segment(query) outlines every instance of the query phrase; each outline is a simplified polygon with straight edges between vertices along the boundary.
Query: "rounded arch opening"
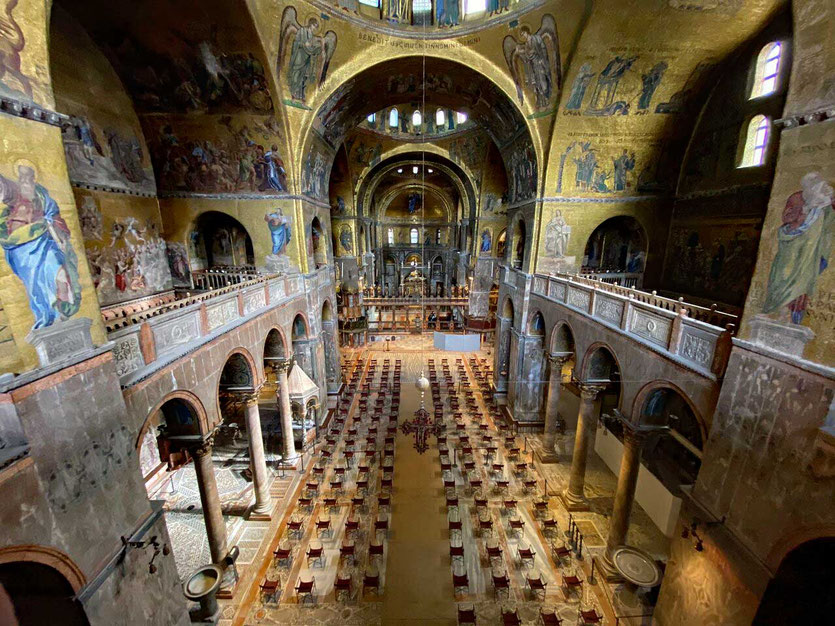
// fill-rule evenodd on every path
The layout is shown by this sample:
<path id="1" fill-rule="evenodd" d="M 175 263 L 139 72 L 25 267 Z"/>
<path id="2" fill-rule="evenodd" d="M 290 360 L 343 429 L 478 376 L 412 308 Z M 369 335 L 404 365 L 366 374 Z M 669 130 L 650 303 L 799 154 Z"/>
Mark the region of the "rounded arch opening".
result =
<path id="1" fill-rule="evenodd" d="M 701 465 L 702 451 L 704 443 L 704 429 L 688 398 L 677 389 L 663 384 L 650 384 L 649 388 L 639 393 L 635 403 L 640 402 L 638 420 L 639 424 L 669 426 L 669 434 L 650 435 L 644 445 L 642 456 L 644 464 L 672 493 L 679 493 L 681 485 L 691 485 L 695 483 Z"/>
<path id="2" fill-rule="evenodd" d="M 60 624 L 68 626 L 90 626 L 81 602 L 74 595 L 80 589 L 64 572 L 50 565 L 31 559 L 31 554 L 24 554 L 20 560 L 0 560 L 0 585 L 8 595 L 14 609 L 16 621 L 7 621 L 0 613 L 0 622 L 25 626 L 40 626 L 44 624 Z"/>
<path id="3" fill-rule="evenodd" d="M 616 216 L 606 220 L 596 227 L 588 239 L 585 248 L 582 265 L 582 273 L 625 274 L 642 274 L 645 267 L 648 241 L 645 229 L 636 219 L 630 216 Z M 640 286 L 640 279 L 637 283 L 624 285 L 632 287 Z"/>
<path id="4" fill-rule="evenodd" d="M 831 620 L 835 610 L 835 596 L 832 592 L 832 564 L 835 559 L 835 535 L 810 540 L 796 547 L 784 557 L 777 570 L 775 577 L 769 582 L 752 623 L 753 626 L 765 626 L 785 624 L 824 624 Z"/>
<path id="5" fill-rule="evenodd" d="M 561 378 L 572 377 L 574 372 L 576 361 L 576 351 L 573 331 L 567 322 L 558 322 L 554 327 L 551 334 L 551 338 L 549 346 L 550 354 L 555 355 L 561 355 L 566 357 L 562 367 Z"/>
<path id="6" fill-rule="evenodd" d="M 619 407 L 621 392 L 621 373 L 617 358 L 611 348 L 600 344 L 596 344 L 590 347 L 585 358 L 582 371 L 582 382 L 604 385 L 604 389 L 599 396 L 599 415 L 610 414 Z"/>
<path id="7" fill-rule="evenodd" d="M 207 211 L 197 217 L 190 233 L 191 257 L 191 269 L 196 270 L 253 267 L 255 262 L 252 240 L 246 228 L 237 219 L 218 211 Z"/>

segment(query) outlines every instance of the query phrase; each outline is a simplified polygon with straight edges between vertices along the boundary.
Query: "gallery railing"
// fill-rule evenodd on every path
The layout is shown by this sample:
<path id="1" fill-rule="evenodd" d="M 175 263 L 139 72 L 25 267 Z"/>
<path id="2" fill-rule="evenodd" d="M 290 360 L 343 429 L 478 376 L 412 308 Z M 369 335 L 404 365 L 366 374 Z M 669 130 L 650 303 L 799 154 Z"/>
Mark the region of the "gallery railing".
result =
<path id="1" fill-rule="evenodd" d="M 581 271 L 582 277 L 618 286 L 641 290 L 643 281 L 643 273 L 625 272 L 603 272 Z"/>
<path id="2" fill-rule="evenodd" d="M 653 294 L 596 281 L 575 275 L 537 275 L 532 276 L 531 293 L 562 304 L 623 333 L 642 343 L 650 345 L 668 354 L 671 358 L 706 374 L 722 376 L 729 356 L 732 336 L 738 323 L 737 316 L 714 309 L 691 305 L 682 301 L 665 298 Z M 518 288 L 526 276 L 506 269 L 505 284 Z"/>
<path id="3" fill-rule="evenodd" d="M 114 344 L 113 352 L 118 372 L 123 384 L 131 384 L 131 379 L 154 369 L 151 365 L 161 367 L 221 333 L 232 330 L 252 317 L 290 300 L 322 289 L 331 283 L 331 271 L 321 270 L 309 275 L 277 275 L 261 276 L 248 281 L 197 294 L 192 294 L 150 309 L 105 320 L 108 337 Z"/>
<path id="4" fill-rule="evenodd" d="M 656 291 L 647 292 L 636 288 L 622 286 L 618 283 L 613 283 L 602 279 L 607 274 L 583 274 L 579 275 L 567 274 L 554 274 L 553 277 L 571 280 L 576 283 L 595 287 L 600 290 L 610 292 L 676 313 L 681 309 L 685 309 L 688 317 L 727 329 L 728 325 L 733 325 L 731 331 L 735 332 L 738 327 L 739 320 L 737 314 L 720 310 L 719 305 L 713 304 L 708 307 L 685 301 L 683 297 L 676 299 L 659 296 Z"/>
<path id="5" fill-rule="evenodd" d="M 467 305 L 469 300 L 467 296 L 443 297 L 421 297 L 417 295 L 413 296 L 373 297 L 365 296 L 362 303 L 366 306 L 422 306 L 430 307 L 437 306 L 462 306 Z"/>
<path id="6" fill-rule="evenodd" d="M 242 267 L 214 268 L 203 270 L 197 270 L 192 272 L 192 279 L 196 290 L 212 290 L 243 283 L 252 280 L 259 275 L 255 267 L 247 266 Z"/>

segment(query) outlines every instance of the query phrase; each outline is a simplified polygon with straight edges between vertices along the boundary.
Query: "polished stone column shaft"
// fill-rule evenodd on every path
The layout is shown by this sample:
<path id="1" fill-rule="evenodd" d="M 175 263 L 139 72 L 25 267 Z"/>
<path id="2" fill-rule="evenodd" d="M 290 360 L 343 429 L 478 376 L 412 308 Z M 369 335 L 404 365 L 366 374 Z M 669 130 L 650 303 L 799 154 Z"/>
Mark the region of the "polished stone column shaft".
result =
<path id="1" fill-rule="evenodd" d="M 269 474 L 265 458 L 264 446 L 258 402 L 259 390 L 256 390 L 244 397 L 246 423 L 250 455 L 250 463 L 253 479 L 253 487 L 255 494 L 255 504 L 252 515 L 261 519 L 269 519 L 272 506 L 272 502 L 270 494 L 270 487 Z"/>
<path id="2" fill-rule="evenodd" d="M 646 433 L 624 423 L 623 450 L 612 514 L 610 518 L 610 527 L 602 564 L 604 572 L 608 575 L 617 573 L 611 559 L 614 550 L 625 544 L 628 532 L 631 513 L 634 501 L 640 464 L 642 446 Z"/>
<path id="3" fill-rule="evenodd" d="M 544 434 L 544 447 L 547 454 L 552 454 L 554 450 L 559 420 L 558 411 L 560 397 L 562 384 L 562 367 L 569 357 L 549 355 L 548 357 L 551 367 L 546 407 Z"/>
<path id="4" fill-rule="evenodd" d="M 278 405 L 281 423 L 283 439 L 283 455 L 285 460 L 294 457 L 296 453 L 294 441 L 293 428 L 293 418 L 288 385 L 288 372 L 290 365 L 290 360 L 276 363 L 275 368 L 278 386 L 277 393 Z"/>
<path id="5" fill-rule="evenodd" d="M 198 486 L 212 561 L 215 565 L 221 563 L 227 554 L 227 543 L 226 528 L 222 512 L 212 459 L 212 440 L 208 439 L 199 446 L 190 450 L 194 460 Z"/>
<path id="6" fill-rule="evenodd" d="M 603 386 L 584 383 L 580 383 L 581 399 L 569 478 L 568 488 L 563 495 L 567 508 L 576 510 L 588 506 L 584 493 L 584 485 L 589 443 L 592 439 L 596 428 L 597 419 L 594 415 L 594 405 L 596 397 L 604 388 Z"/>

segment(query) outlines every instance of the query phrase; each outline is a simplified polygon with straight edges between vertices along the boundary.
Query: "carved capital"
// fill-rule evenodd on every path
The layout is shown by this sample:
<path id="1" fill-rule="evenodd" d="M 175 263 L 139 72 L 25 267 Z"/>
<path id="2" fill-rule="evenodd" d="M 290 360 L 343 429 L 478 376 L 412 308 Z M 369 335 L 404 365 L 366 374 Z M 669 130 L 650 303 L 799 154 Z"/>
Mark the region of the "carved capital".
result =
<path id="1" fill-rule="evenodd" d="M 194 458 L 198 459 L 211 454 L 215 436 L 215 431 L 209 434 L 200 442 L 188 448 L 189 452 Z"/>
<path id="2" fill-rule="evenodd" d="M 547 358 L 550 362 L 552 366 L 559 366 L 560 368 L 569 361 L 572 355 L 570 354 L 558 353 L 560 354 L 548 354 Z"/>
<path id="3" fill-rule="evenodd" d="M 244 389 L 226 390 L 221 392 L 221 401 L 229 408 L 235 409 L 241 407 L 247 407 L 257 405 L 263 385 L 262 384 L 250 389 Z"/>
<path id="4" fill-rule="evenodd" d="M 272 360 L 272 366 L 276 374 L 287 373 L 291 368 L 295 359 L 289 358 L 287 359 Z"/>
<path id="5" fill-rule="evenodd" d="M 581 398 L 586 401 L 592 401 L 602 392 L 606 389 L 606 385 L 597 383 L 578 382 L 577 385 L 581 393 Z"/>

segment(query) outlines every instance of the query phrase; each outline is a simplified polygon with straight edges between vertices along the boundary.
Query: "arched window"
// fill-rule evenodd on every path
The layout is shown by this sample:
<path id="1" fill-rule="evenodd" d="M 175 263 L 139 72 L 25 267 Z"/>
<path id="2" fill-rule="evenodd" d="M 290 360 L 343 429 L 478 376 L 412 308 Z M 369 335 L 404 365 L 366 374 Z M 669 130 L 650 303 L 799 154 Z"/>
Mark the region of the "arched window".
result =
<path id="1" fill-rule="evenodd" d="M 412 124 L 415 128 L 419 128 L 422 124 L 422 113 L 418 110 L 414 110 L 412 117 Z"/>
<path id="2" fill-rule="evenodd" d="M 739 167 L 754 167 L 762 165 L 765 159 L 769 135 L 770 121 L 766 116 L 761 115 L 757 115 L 750 120 L 746 134 L 745 145 L 741 163 Z"/>
<path id="3" fill-rule="evenodd" d="M 487 8 L 487 4 L 486 0 L 465 0 L 464 7 L 464 14 L 466 15 L 478 13 L 485 12 Z"/>
<path id="4" fill-rule="evenodd" d="M 771 42 L 762 49 L 757 59 L 753 84 L 750 98 L 756 98 L 768 95 L 774 93 L 777 89 L 780 70 L 780 65 L 782 50 L 782 45 L 778 42 Z"/>
<path id="5" fill-rule="evenodd" d="M 415 245 L 419 244 L 419 234 L 418 229 L 414 227 L 410 229 L 410 244 Z"/>
<path id="6" fill-rule="evenodd" d="M 412 0 L 412 10 L 414 21 L 418 25 L 423 24 L 422 18 L 431 16 L 432 4 L 431 0 Z"/>
<path id="7" fill-rule="evenodd" d="M 456 112 L 456 120 L 457 124 L 462 124 L 466 122 L 468 118 L 466 113 L 462 112 Z"/>
<path id="8" fill-rule="evenodd" d="M 389 117 L 389 126 L 394 128 L 398 127 L 399 121 L 399 116 L 397 108 L 393 108 L 390 112 Z"/>
<path id="9" fill-rule="evenodd" d="M 374 124 L 374 123 L 376 120 L 376 113 L 373 113 L 367 116 L 367 122 L 370 124 Z"/>
<path id="10" fill-rule="evenodd" d="M 440 108 L 436 110 L 435 119 L 436 126 L 441 127 L 445 124 L 445 115 L 444 110 Z"/>
<path id="11" fill-rule="evenodd" d="M 388 244 L 393 246 L 395 242 L 394 237 L 394 232 L 393 228 L 388 228 Z"/>
<path id="12" fill-rule="evenodd" d="M 436 230 L 436 245 L 440 245 L 441 243 L 441 229 L 439 228 L 437 229 Z"/>

